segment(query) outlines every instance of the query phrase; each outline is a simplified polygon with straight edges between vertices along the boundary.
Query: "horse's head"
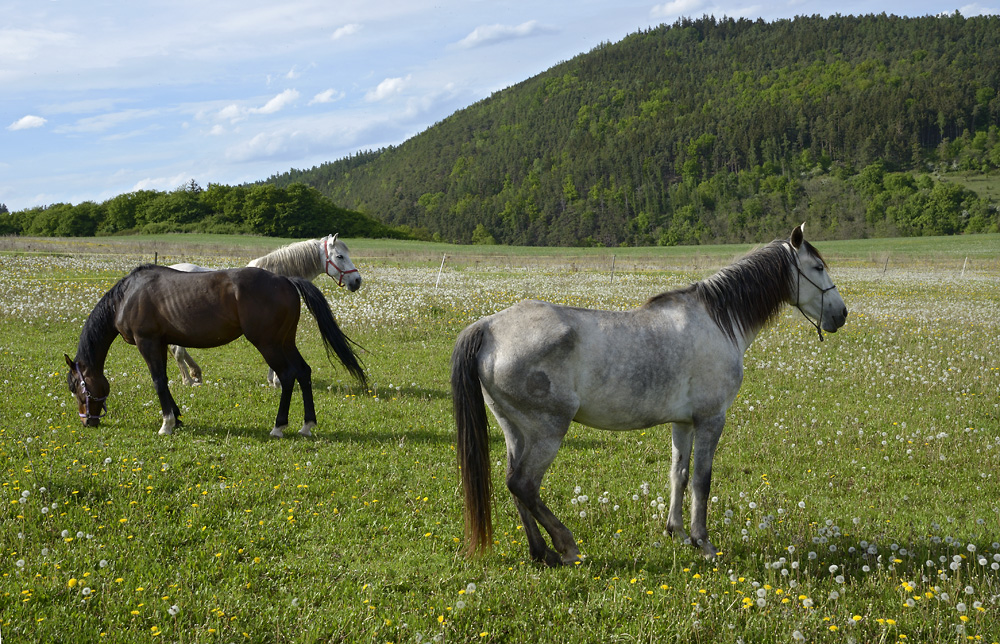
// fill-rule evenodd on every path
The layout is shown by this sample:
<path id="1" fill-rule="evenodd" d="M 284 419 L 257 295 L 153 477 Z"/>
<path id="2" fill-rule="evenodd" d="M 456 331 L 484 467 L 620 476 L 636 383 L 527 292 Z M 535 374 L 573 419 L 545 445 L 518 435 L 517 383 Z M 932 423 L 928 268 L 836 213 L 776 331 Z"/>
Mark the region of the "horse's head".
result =
<path id="1" fill-rule="evenodd" d="M 332 278 L 337 281 L 339 286 L 346 286 L 350 292 L 356 291 L 361 287 L 362 279 L 360 273 L 351 260 L 347 245 L 342 241 L 338 241 L 338 233 L 325 237 L 321 240 L 324 256 L 324 270 Z"/>
<path id="2" fill-rule="evenodd" d="M 84 425 L 91 427 L 97 427 L 101 419 L 107 410 L 106 401 L 110 388 L 108 381 L 103 373 L 95 373 L 85 365 L 70 359 L 68 355 L 64 355 L 69 370 L 67 381 L 69 389 L 76 399 L 80 418 Z"/>
<path id="3" fill-rule="evenodd" d="M 796 271 L 791 277 L 793 286 L 790 302 L 795 306 L 811 321 L 815 319 L 814 325 L 827 332 L 834 333 L 845 324 L 848 313 L 846 306 L 828 272 L 826 263 L 816 249 L 804 239 L 804 223 L 792 231 L 789 240 Z"/>

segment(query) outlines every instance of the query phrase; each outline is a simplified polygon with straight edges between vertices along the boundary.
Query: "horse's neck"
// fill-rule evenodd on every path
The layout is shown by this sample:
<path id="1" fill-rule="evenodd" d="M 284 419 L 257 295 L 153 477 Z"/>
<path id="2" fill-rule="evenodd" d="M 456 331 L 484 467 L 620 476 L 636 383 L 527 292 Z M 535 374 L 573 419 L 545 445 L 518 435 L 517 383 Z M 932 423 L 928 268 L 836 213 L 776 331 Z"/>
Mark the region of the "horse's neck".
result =
<path id="1" fill-rule="evenodd" d="M 311 281 L 324 271 L 322 250 L 319 246 L 322 240 L 310 240 L 310 243 L 288 247 L 264 256 L 252 261 L 249 265 L 259 267 L 274 273 L 288 277 L 300 277 Z"/>
<path id="2" fill-rule="evenodd" d="M 775 319 L 788 300 L 788 286 L 780 281 L 786 278 L 786 269 L 781 262 L 771 261 L 774 256 L 750 256 L 701 282 L 698 291 L 709 313 L 720 327 L 743 352 L 748 349 L 762 329 Z M 774 247 L 760 251 L 766 253 L 780 252 Z"/>
<path id="3" fill-rule="evenodd" d="M 97 316 L 92 313 L 85 323 L 78 345 L 76 359 L 90 367 L 103 373 L 107 356 L 114 341 L 118 335 L 118 331 L 114 323 L 114 310 L 112 309 L 109 316 L 106 311 Z"/>

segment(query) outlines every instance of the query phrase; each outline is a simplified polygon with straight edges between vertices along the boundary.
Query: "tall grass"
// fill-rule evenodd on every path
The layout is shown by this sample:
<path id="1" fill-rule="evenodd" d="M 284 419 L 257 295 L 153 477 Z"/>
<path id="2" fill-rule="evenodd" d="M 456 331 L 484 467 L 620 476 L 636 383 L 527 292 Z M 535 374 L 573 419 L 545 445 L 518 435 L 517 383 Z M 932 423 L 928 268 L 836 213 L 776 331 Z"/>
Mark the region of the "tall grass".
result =
<path id="1" fill-rule="evenodd" d="M 703 277 L 714 269 L 697 248 L 663 272 L 643 259 L 632 269 L 568 255 L 557 263 L 529 252 L 446 263 L 439 282 L 440 248 L 405 246 L 409 255 L 378 259 L 380 245 L 349 241 L 366 286 L 351 295 L 320 279 L 344 330 L 368 350 L 363 356 L 373 386 L 360 392 L 342 370 L 329 364 L 308 314 L 300 322 L 299 345 L 313 369 L 319 425 L 313 438 L 269 439 L 278 393 L 264 385 L 264 362 L 247 342 L 197 352 L 207 383 L 191 389 L 170 370 L 185 424 L 170 437 L 158 437 L 159 410 L 145 366 L 134 348 L 118 341 L 109 356 L 110 412 L 97 430 L 81 427 L 67 389 L 62 352 L 72 354 L 83 321 L 101 294 L 145 255 L 23 253 L 0 255 L 2 377 L 0 535 L 0 633 L 10 641 L 107 642 L 528 641 L 855 642 L 1000 641 L 1000 300 L 997 268 L 944 265 L 935 258 L 964 256 L 947 242 L 917 249 L 895 265 L 865 260 L 863 246 L 820 244 L 851 313 L 846 327 L 819 345 L 814 330 L 790 310 L 747 353 L 745 383 L 730 415 L 715 464 L 708 530 L 724 555 L 713 563 L 664 535 L 670 452 L 668 428 L 614 434 L 574 425 L 544 483 L 543 497 L 575 533 L 587 558 L 580 566 L 549 571 L 530 562 L 513 505 L 505 493 L 497 493 L 495 549 L 481 560 L 465 559 L 448 385 L 448 358 L 456 333 L 469 322 L 528 296 L 605 309 L 637 306 L 650 295 Z M 503 491 L 503 440 L 493 430 L 494 488 Z M 231 266 L 242 260 L 242 248 L 230 256 L 194 253 L 185 259 Z M 835 263 L 841 251 L 865 261 Z M 290 423 L 302 419 L 296 395 Z M 739 253 L 720 248 L 715 263 Z"/>

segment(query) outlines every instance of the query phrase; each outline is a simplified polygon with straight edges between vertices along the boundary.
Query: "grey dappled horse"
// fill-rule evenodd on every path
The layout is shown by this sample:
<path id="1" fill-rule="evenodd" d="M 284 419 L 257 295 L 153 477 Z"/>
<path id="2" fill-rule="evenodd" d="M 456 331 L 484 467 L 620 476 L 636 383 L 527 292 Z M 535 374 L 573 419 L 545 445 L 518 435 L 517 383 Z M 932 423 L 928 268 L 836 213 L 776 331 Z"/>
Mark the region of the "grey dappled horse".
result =
<path id="1" fill-rule="evenodd" d="M 286 277 L 297 277 L 311 281 L 324 272 L 352 293 L 360 288 L 362 281 L 360 273 L 351 260 L 348 247 L 342 240 L 338 240 L 338 233 L 321 238 L 292 243 L 251 261 L 247 266 L 261 268 Z M 183 384 L 201 384 L 203 371 L 183 346 L 170 345 L 170 350 L 177 362 Z M 169 267 L 185 272 L 208 272 L 215 270 L 190 263 L 178 263 Z M 268 383 L 275 387 L 281 386 L 274 371 L 269 369 L 267 376 Z"/>
<path id="2" fill-rule="evenodd" d="M 760 331 L 777 316 L 785 303 L 795 306 L 819 329 L 833 333 L 846 322 L 847 310 L 818 251 L 804 239 L 803 226 L 795 227 L 788 240 L 777 240 L 753 252 L 713 276 L 682 289 L 663 293 L 631 311 L 600 311 L 526 300 L 469 325 L 459 336 L 452 356 L 451 381 L 458 440 L 458 460 L 464 492 L 466 533 L 470 555 L 485 551 L 492 545 L 491 489 L 487 405 L 503 431 L 507 448 L 506 482 L 524 527 L 531 557 L 552 566 L 579 561 L 580 552 L 571 533 L 539 497 L 541 482 L 573 420 L 600 429 L 629 430 L 673 422 L 670 502 L 666 529 L 677 538 L 686 539 L 682 515 L 683 496 L 690 477 L 692 490 L 690 539 L 710 559 L 718 553 L 707 535 L 706 518 L 713 458 L 723 429 L 726 412 L 736 397 L 743 378 L 743 355 Z M 537 523 L 547 530 L 555 550 L 548 548 Z"/>

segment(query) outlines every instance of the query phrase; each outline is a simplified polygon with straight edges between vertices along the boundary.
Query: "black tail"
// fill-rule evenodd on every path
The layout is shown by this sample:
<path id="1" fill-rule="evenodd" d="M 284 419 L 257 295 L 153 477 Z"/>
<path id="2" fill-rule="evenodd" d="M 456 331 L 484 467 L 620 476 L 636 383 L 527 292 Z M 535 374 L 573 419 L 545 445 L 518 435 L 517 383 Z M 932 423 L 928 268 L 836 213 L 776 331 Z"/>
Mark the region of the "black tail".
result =
<path id="1" fill-rule="evenodd" d="M 315 319 L 321 333 L 328 356 L 332 362 L 331 352 L 335 354 L 343 365 L 358 381 L 361 385 L 367 389 L 367 379 L 362 366 L 353 352 L 351 345 L 355 343 L 346 336 L 340 329 L 336 321 L 327 301 L 318 287 L 305 279 L 294 277 L 287 278 L 292 282 Z"/>
<path id="2" fill-rule="evenodd" d="M 484 327 L 477 322 L 463 331 L 458 338 L 451 358 L 451 381 L 454 415 L 457 428 L 457 454 L 465 501 L 464 513 L 466 538 L 470 556 L 483 552 L 491 547 L 493 533 L 491 503 L 492 496 L 487 415 L 478 368 L 478 355 L 483 343 Z"/>

